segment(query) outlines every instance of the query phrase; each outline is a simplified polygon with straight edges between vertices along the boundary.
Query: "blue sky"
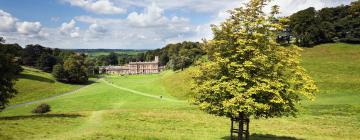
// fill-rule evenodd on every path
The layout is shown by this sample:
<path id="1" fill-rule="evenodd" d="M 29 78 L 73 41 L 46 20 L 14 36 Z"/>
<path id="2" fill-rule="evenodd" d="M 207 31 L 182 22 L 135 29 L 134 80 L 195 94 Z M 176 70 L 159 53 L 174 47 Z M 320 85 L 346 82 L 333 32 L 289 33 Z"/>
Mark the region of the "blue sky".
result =
<path id="1" fill-rule="evenodd" d="M 143 49 L 149 49 L 160 48 L 169 43 L 174 43 L 184 41 L 199 41 L 203 38 L 211 39 L 212 34 L 209 26 L 212 24 L 218 24 L 228 16 L 225 11 L 238 7 L 247 0 L 140 0 L 0 0 L 0 36 L 5 37 L 8 43 L 19 43 L 20 45 L 33 44 L 41 44 L 47 47 L 73 49 L 82 48 Z M 280 4 L 282 15 L 287 15 L 311 6 L 319 9 L 325 7 L 331 7 L 350 3 L 355 0 L 276 0 L 270 4 Z"/>

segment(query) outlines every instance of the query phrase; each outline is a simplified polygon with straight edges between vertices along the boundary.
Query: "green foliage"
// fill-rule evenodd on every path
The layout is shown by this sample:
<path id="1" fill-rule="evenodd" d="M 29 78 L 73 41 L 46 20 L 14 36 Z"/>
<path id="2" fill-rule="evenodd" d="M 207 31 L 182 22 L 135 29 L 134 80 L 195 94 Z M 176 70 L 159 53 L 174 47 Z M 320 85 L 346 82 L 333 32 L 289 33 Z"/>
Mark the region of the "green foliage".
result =
<path id="1" fill-rule="evenodd" d="M 140 57 L 144 54 L 142 53 L 138 53 L 138 55 L 119 54 L 112 52 L 107 55 L 101 55 L 96 57 L 96 62 L 95 62 L 97 66 L 101 66 L 116 65 L 124 65 L 130 63 L 128 62 L 137 61 L 143 61 Z"/>
<path id="2" fill-rule="evenodd" d="M 64 61 L 64 63 L 63 67 L 66 77 L 66 81 L 72 83 L 86 83 L 88 80 L 87 68 L 85 64 L 85 57 L 81 55 L 73 55 Z"/>
<path id="3" fill-rule="evenodd" d="M 43 114 L 51 111 L 51 109 L 50 105 L 46 104 L 47 103 L 43 103 L 38 106 L 33 110 L 32 109 L 32 113 L 41 114 Z"/>
<path id="4" fill-rule="evenodd" d="M 318 34 L 318 21 L 316 17 L 316 12 L 315 8 L 311 7 L 310 8 L 300 11 L 290 16 L 290 22 L 289 24 L 298 45 L 303 46 L 307 46 L 314 45 L 318 42 L 316 42 L 316 37 Z"/>
<path id="5" fill-rule="evenodd" d="M 179 70 L 183 70 L 184 68 L 188 67 L 192 64 L 192 60 L 189 57 L 185 56 L 172 56 L 170 59 L 170 60 L 167 65 L 167 67 L 168 67 L 175 71 Z"/>
<path id="6" fill-rule="evenodd" d="M 118 65 L 118 57 L 116 53 L 112 52 L 111 52 L 108 57 L 109 57 L 109 61 L 110 65 Z"/>
<path id="7" fill-rule="evenodd" d="M 173 44 L 169 44 L 164 47 L 164 48 L 157 50 L 147 52 L 145 55 L 156 56 L 154 55 L 160 56 L 159 61 L 160 61 L 160 65 L 165 65 L 169 68 L 175 71 L 178 70 L 182 70 L 190 66 L 200 57 L 206 53 L 201 49 L 201 44 L 197 42 L 190 42 L 184 41 L 184 42 Z"/>
<path id="8" fill-rule="evenodd" d="M 58 81 L 66 81 L 67 74 L 66 74 L 64 69 L 62 65 L 60 64 L 58 64 L 54 66 L 53 69 L 52 74 L 54 78 Z"/>
<path id="9" fill-rule="evenodd" d="M 46 54 L 49 53 L 49 49 L 47 49 L 44 47 L 40 45 L 36 45 L 38 44 L 34 45 L 28 45 L 24 48 L 22 58 L 23 56 L 23 64 L 29 66 L 36 66 L 36 63 L 42 54 Z"/>
<path id="10" fill-rule="evenodd" d="M 15 76 L 17 72 L 18 65 L 14 62 L 15 57 L 11 54 L 4 52 L 3 48 L 2 50 L 3 45 L 1 43 L 0 45 L 0 111 L 3 110 L 8 103 L 10 98 L 14 97 L 16 92 L 13 85 L 14 85 Z"/>
<path id="11" fill-rule="evenodd" d="M 74 54 L 65 60 L 63 65 L 59 64 L 55 65 L 52 73 L 56 80 L 69 83 L 78 83 L 82 84 L 87 82 L 88 81 L 88 77 L 89 75 L 94 76 L 95 74 L 96 68 L 94 65 L 95 62 L 91 60 L 87 60 L 85 55 L 82 55 Z"/>
<path id="12" fill-rule="evenodd" d="M 76 55 L 75 52 L 70 51 L 66 50 L 63 50 L 55 48 L 55 49 L 44 47 L 40 45 L 36 44 L 37 45 L 28 45 L 23 49 L 18 50 L 16 51 L 21 52 L 16 56 L 21 56 L 23 65 L 34 67 L 42 70 L 46 72 L 51 72 L 53 69 L 54 65 L 59 64 L 63 64 L 65 59 L 66 60 L 73 55 Z"/>
<path id="13" fill-rule="evenodd" d="M 24 49 L 20 49 L 16 51 L 20 54 L 21 54 L 23 64 L 27 66 L 31 66 L 42 70 L 46 72 L 50 72 L 53 71 L 53 67 L 58 64 L 58 65 L 62 65 L 64 66 L 65 61 L 71 61 L 68 59 L 80 59 L 81 63 L 78 63 L 82 66 L 76 65 L 78 66 L 82 69 L 86 69 L 88 75 L 94 76 L 96 73 L 96 65 L 94 60 L 91 60 L 83 54 L 76 54 L 75 52 L 66 50 L 47 48 L 40 45 L 27 45 Z M 74 76 L 68 73 L 64 74 L 57 75 L 59 76 L 61 75 L 67 77 L 68 81 L 74 81 L 68 79 L 73 79 L 74 78 L 69 78 L 69 76 L 75 77 Z M 63 79 L 63 77 L 57 77 L 58 80 Z M 56 67 L 58 73 L 59 71 L 59 66 Z M 83 77 L 81 81 L 85 81 L 83 80 L 87 79 Z M 75 56 L 80 56 L 78 57 L 73 57 Z M 117 61 L 116 59 L 115 57 L 115 61 Z M 75 80 L 76 81 L 80 79 Z"/>
<path id="14" fill-rule="evenodd" d="M 87 72 L 86 70 L 86 72 L 89 77 L 96 77 L 97 74 L 99 74 L 99 69 L 96 65 L 96 60 L 91 58 L 86 58 L 84 63 L 86 67 Z"/>
<path id="15" fill-rule="evenodd" d="M 209 113 L 221 116 L 236 117 L 240 111 L 247 116 L 264 117 L 266 118 L 271 117 L 294 115 L 297 110 L 295 105 L 304 97 L 313 99 L 313 94 L 317 89 L 312 79 L 306 74 L 305 69 L 300 66 L 300 49 L 293 45 L 286 47 L 280 46 L 276 41 L 277 33 L 283 30 L 283 23 L 285 19 L 275 20 L 275 14 L 279 11 L 273 11 L 271 15 L 267 16 L 262 12 L 264 6 L 268 0 L 251 0 L 245 7 L 237 8 L 230 12 L 231 16 L 219 26 L 213 26 L 214 39 L 210 41 L 206 44 L 210 61 L 201 65 L 198 70 L 194 72 L 194 103 L 199 105 L 201 109 Z"/>
<path id="16" fill-rule="evenodd" d="M 36 67 L 41 69 L 42 70 L 47 72 L 51 72 L 53 68 L 54 65 L 58 63 L 56 57 L 53 56 L 48 54 L 44 54 L 40 55 L 40 56 L 36 63 Z"/>
<path id="17" fill-rule="evenodd" d="M 19 57 L 22 53 L 22 49 L 20 45 L 16 44 L 1 44 L 0 42 L 0 49 L 1 53 L 5 54 L 12 58 L 12 62 L 15 67 L 15 74 L 17 75 L 23 70 L 20 65 L 21 63 L 21 57 Z"/>
<path id="18" fill-rule="evenodd" d="M 112 52 L 107 55 L 101 55 L 96 58 L 96 65 L 100 66 L 115 65 L 124 65 L 130 62 L 139 61 L 153 61 L 155 56 L 159 56 L 159 64 L 162 66 L 166 66 L 171 69 L 176 71 L 177 70 L 182 70 L 190 66 L 200 57 L 205 54 L 201 47 L 201 44 L 197 42 L 190 42 L 184 41 L 184 42 L 173 44 L 167 44 L 164 48 L 152 50 L 147 51 L 143 53 L 138 53 L 135 55 L 124 54 L 120 54 Z"/>
<path id="19" fill-rule="evenodd" d="M 360 43 L 360 11 L 359 6 L 360 1 L 356 1 L 348 5 L 344 6 L 344 5 L 332 8 L 324 8 L 318 11 L 317 11 L 312 7 L 298 12 L 290 16 L 289 27 L 292 33 L 295 38 L 298 45 L 307 47 L 322 43 L 336 42 L 338 41 L 350 43 Z"/>

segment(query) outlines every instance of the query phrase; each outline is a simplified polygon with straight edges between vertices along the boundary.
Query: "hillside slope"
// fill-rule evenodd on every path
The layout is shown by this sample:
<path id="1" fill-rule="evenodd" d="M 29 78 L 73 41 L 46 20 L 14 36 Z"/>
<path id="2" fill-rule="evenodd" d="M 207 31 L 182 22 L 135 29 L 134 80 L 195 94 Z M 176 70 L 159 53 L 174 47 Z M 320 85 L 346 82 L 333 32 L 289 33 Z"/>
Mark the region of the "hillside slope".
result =
<path id="1" fill-rule="evenodd" d="M 181 72 L 167 72 L 150 75 L 109 76 L 71 94 L 43 101 L 51 106 L 51 112 L 43 115 L 32 115 L 30 111 L 41 102 L 8 109 L 0 113 L 0 139 L 55 139 L 71 139 L 75 140 L 82 139 L 151 139 L 188 140 L 197 139 L 202 140 L 229 139 L 229 118 L 217 117 L 207 114 L 180 98 L 187 98 L 190 78 L 189 69 Z M 315 140 L 352 140 L 360 138 L 360 93 L 359 89 L 360 69 L 360 45 L 327 44 L 306 49 L 303 53 L 303 65 L 315 79 L 320 89 L 315 101 L 304 101 L 297 117 L 287 117 L 267 119 L 252 119 L 250 126 L 252 140 L 271 140 L 275 139 L 286 140 L 308 139 Z"/>
<path id="2" fill-rule="evenodd" d="M 289 123 L 290 126 L 296 126 L 300 128 L 313 130 L 313 132 L 310 131 L 306 131 L 307 135 L 312 135 L 312 133 L 322 133 L 331 137 L 325 139 L 333 139 L 331 135 L 346 135 L 341 139 L 352 139 L 355 131 L 360 131 L 360 64 L 360 45 L 337 43 L 332 44 L 325 44 L 316 46 L 312 48 L 304 48 L 302 55 L 302 65 L 314 79 L 319 89 L 319 93 L 317 93 L 315 101 L 303 101 L 300 106 L 299 117 L 301 121 L 295 121 L 290 118 L 291 121 L 284 119 L 274 119 L 280 121 L 276 123 L 271 121 L 261 121 L 258 123 L 262 125 L 267 124 L 272 127 L 264 127 L 256 128 L 266 132 L 277 133 L 286 126 L 278 126 L 278 123 Z M 189 88 L 191 77 L 188 69 L 181 72 L 173 73 L 165 78 L 164 86 L 175 96 L 181 98 L 187 97 L 190 90 Z M 308 128 L 307 123 L 320 125 L 322 129 L 312 128 Z M 321 137 L 314 137 L 315 135 L 307 138 L 315 139 Z M 292 129 L 288 129 L 290 133 L 294 133 Z M 322 124 L 317 124 L 319 119 Z M 358 133 L 356 135 L 360 136 Z"/>
<path id="3" fill-rule="evenodd" d="M 27 67 L 23 67 L 24 71 L 19 75 L 18 79 L 15 83 L 15 88 L 18 92 L 16 96 L 10 100 L 10 105 L 21 103 L 34 100 L 41 99 L 71 91 L 81 87 L 83 85 L 75 85 L 58 82 L 54 79 L 50 73 L 47 73 L 37 69 Z"/>
<path id="4" fill-rule="evenodd" d="M 171 94 L 171 95 L 180 99 L 187 99 L 190 97 L 191 91 L 191 72 L 194 68 L 193 66 L 182 71 L 176 71 L 178 72 L 170 71 L 166 71 L 164 74 L 164 75 L 161 80 L 161 84 L 165 87 L 166 91 Z"/>

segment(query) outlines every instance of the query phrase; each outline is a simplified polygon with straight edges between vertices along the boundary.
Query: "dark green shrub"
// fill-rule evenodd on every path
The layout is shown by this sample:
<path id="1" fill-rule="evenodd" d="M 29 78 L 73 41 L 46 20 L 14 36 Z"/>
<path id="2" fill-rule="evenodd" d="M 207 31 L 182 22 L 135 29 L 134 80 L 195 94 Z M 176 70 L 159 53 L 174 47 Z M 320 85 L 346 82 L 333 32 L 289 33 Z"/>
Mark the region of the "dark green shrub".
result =
<path id="1" fill-rule="evenodd" d="M 32 112 L 33 113 L 41 114 L 46 113 L 51 111 L 51 109 L 50 105 L 46 104 L 47 103 L 43 103 L 41 104 L 35 108 Z"/>

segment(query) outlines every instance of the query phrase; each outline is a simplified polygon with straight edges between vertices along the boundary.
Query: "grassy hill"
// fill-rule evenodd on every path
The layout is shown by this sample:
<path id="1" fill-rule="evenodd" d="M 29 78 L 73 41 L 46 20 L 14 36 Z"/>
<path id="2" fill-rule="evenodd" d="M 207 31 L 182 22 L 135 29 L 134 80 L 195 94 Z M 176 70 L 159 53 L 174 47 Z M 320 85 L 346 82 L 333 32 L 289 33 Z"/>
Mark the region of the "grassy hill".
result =
<path id="1" fill-rule="evenodd" d="M 169 94 L 180 99 L 187 99 L 190 97 L 191 89 L 190 90 L 191 84 L 191 70 L 195 68 L 191 67 L 187 69 L 186 69 L 183 71 L 177 72 L 171 71 L 167 71 L 162 78 L 161 83 Z"/>
<path id="2" fill-rule="evenodd" d="M 10 99 L 10 104 L 16 104 L 28 101 L 30 101 L 44 98 L 60 94 L 77 89 L 81 87 L 81 85 L 63 84 L 65 83 L 58 82 L 54 79 L 50 73 L 43 72 L 40 70 L 27 67 L 24 67 L 23 66 L 24 70 L 18 78 L 18 81 L 16 81 L 15 88 L 18 92 L 15 98 Z"/>
<path id="3" fill-rule="evenodd" d="M 185 100 L 189 91 L 189 69 L 182 72 L 166 72 L 156 75 L 109 76 L 95 83 L 80 90 L 75 93 L 44 101 L 52 106 L 52 112 L 45 115 L 33 115 L 29 112 L 41 102 L 9 109 L 0 113 L 0 139 L 105 139 L 202 139 L 206 140 L 213 139 L 229 139 L 229 119 L 206 114 L 190 104 Z M 315 79 L 320 89 L 316 101 L 305 101 L 301 104 L 301 108 L 297 118 L 288 117 L 268 119 L 251 120 L 251 139 L 266 140 L 276 139 L 285 140 L 310 139 L 327 140 L 347 139 L 360 139 L 360 87 L 360 45 L 334 44 L 326 44 L 303 50 L 303 65 Z"/>

